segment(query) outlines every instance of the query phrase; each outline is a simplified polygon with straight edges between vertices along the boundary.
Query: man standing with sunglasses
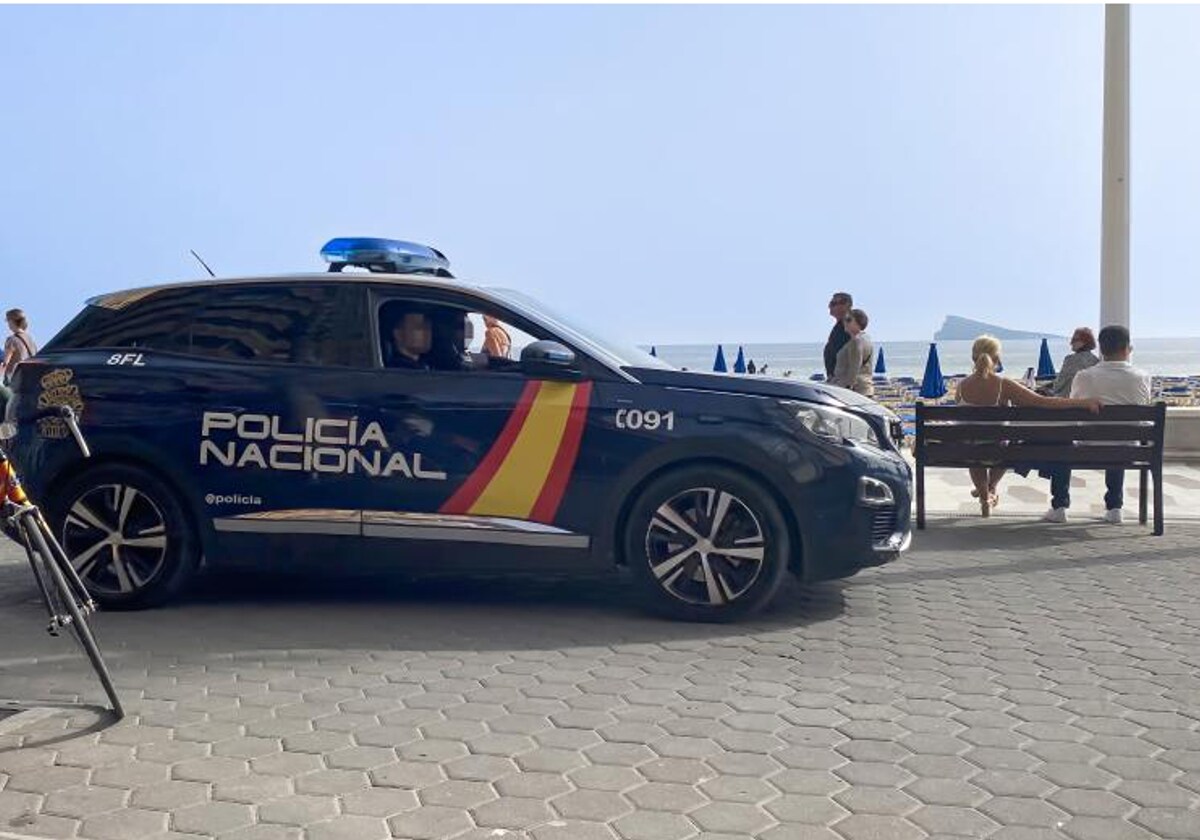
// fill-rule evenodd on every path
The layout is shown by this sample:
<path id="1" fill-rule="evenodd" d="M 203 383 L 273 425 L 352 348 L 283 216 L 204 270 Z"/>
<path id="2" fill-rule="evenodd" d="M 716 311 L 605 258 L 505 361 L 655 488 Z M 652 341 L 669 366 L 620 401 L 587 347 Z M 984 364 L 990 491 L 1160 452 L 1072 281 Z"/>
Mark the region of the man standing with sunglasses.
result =
<path id="1" fill-rule="evenodd" d="M 853 306 L 853 299 L 851 294 L 846 292 L 836 292 L 832 295 L 828 306 L 830 315 L 835 322 L 824 349 L 824 362 L 827 381 L 833 377 L 838 353 L 846 343 L 850 340 L 850 336 L 845 327 L 845 321 Z"/>

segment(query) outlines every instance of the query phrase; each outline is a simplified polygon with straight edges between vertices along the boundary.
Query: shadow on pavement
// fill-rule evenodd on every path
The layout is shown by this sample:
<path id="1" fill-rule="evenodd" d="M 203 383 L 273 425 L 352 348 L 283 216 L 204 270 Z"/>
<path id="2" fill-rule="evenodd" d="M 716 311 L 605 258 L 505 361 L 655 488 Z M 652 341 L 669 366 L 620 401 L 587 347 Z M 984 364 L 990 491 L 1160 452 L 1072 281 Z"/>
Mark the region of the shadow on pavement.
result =
<path id="1" fill-rule="evenodd" d="M 1008 522 L 945 521 L 933 528 L 921 532 L 914 538 L 913 553 L 900 563 L 886 568 L 878 576 L 853 578 L 852 586 L 882 583 L 889 586 L 924 581 L 958 579 L 1058 571 L 1094 567 L 1190 560 L 1200 555 L 1200 529 L 1193 525 L 1176 526 L 1167 532 L 1168 537 L 1154 537 L 1149 529 L 1134 525 L 1116 526 L 1094 522 L 1083 522 L 1053 525 L 1023 521 Z M 916 558 L 933 560 L 915 566 L 911 561 Z"/>
<path id="2" fill-rule="evenodd" d="M 93 621 L 105 654 L 115 671 L 120 659 L 262 650 L 317 649 L 506 650 L 695 641 L 789 630 L 834 619 L 844 613 L 843 583 L 802 585 L 789 578 L 770 608 L 751 620 L 730 625 L 677 622 L 657 617 L 636 605 L 633 588 L 616 575 L 579 579 L 536 579 L 528 576 L 432 578 L 408 579 L 398 575 L 343 576 L 327 572 L 275 573 L 214 571 L 199 577 L 186 597 L 158 609 L 126 612 L 103 611 Z M 26 615 L 31 637 L 36 631 L 33 585 L 5 576 L 3 598 Z M 14 658 L 24 655 L 14 648 Z"/>
<path id="3" fill-rule="evenodd" d="M 1127 521 L 1125 525 L 1113 526 L 1096 519 L 1080 519 L 1063 524 L 1042 523 L 1035 518 L 995 518 L 988 520 L 976 517 L 962 518 L 928 519 L 926 529 L 914 532 L 912 551 L 923 555 L 951 552 L 957 553 L 978 550 L 1051 549 L 1061 546 L 1078 546 L 1082 544 L 1093 544 L 1098 547 L 1119 543 L 1144 554 L 1154 551 L 1163 544 L 1163 538 L 1152 536 L 1151 526 Z M 1186 533 L 1200 538 L 1200 529 L 1193 524 L 1180 525 L 1167 522 L 1166 535 Z"/>
<path id="4" fill-rule="evenodd" d="M 86 735 L 104 730 L 120 722 L 113 711 L 100 705 L 81 703 L 67 703 L 52 701 L 22 704 L 32 709 L 56 709 L 57 713 L 53 722 L 60 725 L 56 727 L 47 727 L 42 723 L 34 733 L 25 735 L 12 746 L 0 745 L 0 754 L 30 747 L 50 747 L 60 743 L 65 743 Z"/>

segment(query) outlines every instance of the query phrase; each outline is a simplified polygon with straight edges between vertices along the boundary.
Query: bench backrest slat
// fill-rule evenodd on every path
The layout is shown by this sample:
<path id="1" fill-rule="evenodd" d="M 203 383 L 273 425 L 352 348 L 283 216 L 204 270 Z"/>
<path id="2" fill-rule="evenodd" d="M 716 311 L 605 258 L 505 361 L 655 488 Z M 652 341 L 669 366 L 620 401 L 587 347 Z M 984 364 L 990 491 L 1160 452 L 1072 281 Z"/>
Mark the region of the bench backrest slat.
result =
<path id="1" fill-rule="evenodd" d="M 1152 446 L 1157 439 L 1154 423 L 1111 423 L 1107 422 L 1039 424 L 995 421 L 979 422 L 966 421 L 961 423 L 924 423 L 923 428 L 923 438 L 925 442 L 985 442 L 1018 440 L 1026 442 L 1098 441 L 1144 442 Z"/>
<path id="2" fill-rule="evenodd" d="M 1156 421 L 1160 404 L 1165 410 L 1165 402 L 1147 406 L 1104 406 L 1098 415 L 1084 409 L 1062 409 L 1006 406 L 969 406 L 965 405 L 945 406 L 933 406 L 917 401 L 916 415 L 929 421 L 943 420 L 956 422 L 973 420 L 984 421 L 1018 420 L 1060 423 L 1068 421 L 1093 422 L 1114 421 Z"/>
<path id="3" fill-rule="evenodd" d="M 1057 444 L 1033 444 L 1011 445 L 963 443 L 945 443 L 927 449 L 922 460 L 926 466 L 965 467 L 984 464 L 1025 463 L 1030 465 L 1051 464 L 1059 465 L 1090 464 L 1094 468 L 1151 466 L 1155 460 L 1154 448 L 1122 444 L 1103 444 L 1074 447 Z"/>

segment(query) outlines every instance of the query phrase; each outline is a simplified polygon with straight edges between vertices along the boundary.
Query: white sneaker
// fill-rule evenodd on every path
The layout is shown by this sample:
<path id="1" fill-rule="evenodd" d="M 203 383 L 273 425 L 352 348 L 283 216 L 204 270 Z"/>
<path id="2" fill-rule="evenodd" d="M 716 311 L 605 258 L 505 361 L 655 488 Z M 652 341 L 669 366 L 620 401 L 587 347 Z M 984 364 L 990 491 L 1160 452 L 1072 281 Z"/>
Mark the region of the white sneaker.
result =
<path id="1" fill-rule="evenodd" d="M 1042 521 L 1056 523 L 1063 523 L 1067 522 L 1067 512 L 1066 508 L 1052 508 L 1042 516 Z"/>
<path id="2" fill-rule="evenodd" d="M 1123 512 L 1121 508 L 1107 510 L 1104 516 L 1104 521 L 1113 524 L 1123 524 Z"/>

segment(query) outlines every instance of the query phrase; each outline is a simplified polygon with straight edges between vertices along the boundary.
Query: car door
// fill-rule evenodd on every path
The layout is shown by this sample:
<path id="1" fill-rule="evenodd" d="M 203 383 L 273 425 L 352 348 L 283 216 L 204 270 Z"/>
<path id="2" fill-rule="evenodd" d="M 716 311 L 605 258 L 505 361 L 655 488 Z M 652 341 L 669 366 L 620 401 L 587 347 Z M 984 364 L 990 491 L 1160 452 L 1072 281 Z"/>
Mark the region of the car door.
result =
<path id="1" fill-rule="evenodd" d="M 363 400 L 364 418 L 377 419 L 392 451 L 389 471 L 375 487 L 372 504 L 363 509 L 363 531 L 369 548 L 389 550 L 388 541 L 402 541 L 406 559 L 460 565 L 462 560 L 488 562 L 477 550 L 453 552 L 444 547 L 450 543 L 488 543 L 490 557 L 499 546 L 518 552 L 587 548 L 588 536 L 557 525 L 558 512 L 573 472 L 586 426 L 593 383 L 584 359 L 579 377 L 568 379 L 529 376 L 518 361 L 522 343 L 554 337 L 508 313 L 496 311 L 509 330 L 507 358 L 487 357 L 479 351 L 471 353 L 466 366 L 434 364 L 434 369 L 402 369 L 385 365 L 392 311 L 420 309 L 457 326 L 465 319 L 476 326 L 472 351 L 481 346 L 480 300 L 445 292 L 435 295 L 377 293 L 374 307 L 380 330 L 380 373 L 372 396 Z M 452 341 L 460 351 L 463 340 L 461 333 Z"/>
<path id="2" fill-rule="evenodd" d="M 366 478 L 360 465 L 380 456 L 364 450 L 358 397 L 374 377 L 365 287 L 354 283 L 315 283 L 245 285 L 213 296 L 191 323 L 189 356 L 205 370 L 190 378 L 190 393 L 197 406 L 196 442 L 200 489 L 218 539 L 234 557 L 248 549 L 244 536 L 265 537 L 289 551 L 344 550 L 358 544 Z M 368 433 L 365 450 L 373 448 Z"/>

